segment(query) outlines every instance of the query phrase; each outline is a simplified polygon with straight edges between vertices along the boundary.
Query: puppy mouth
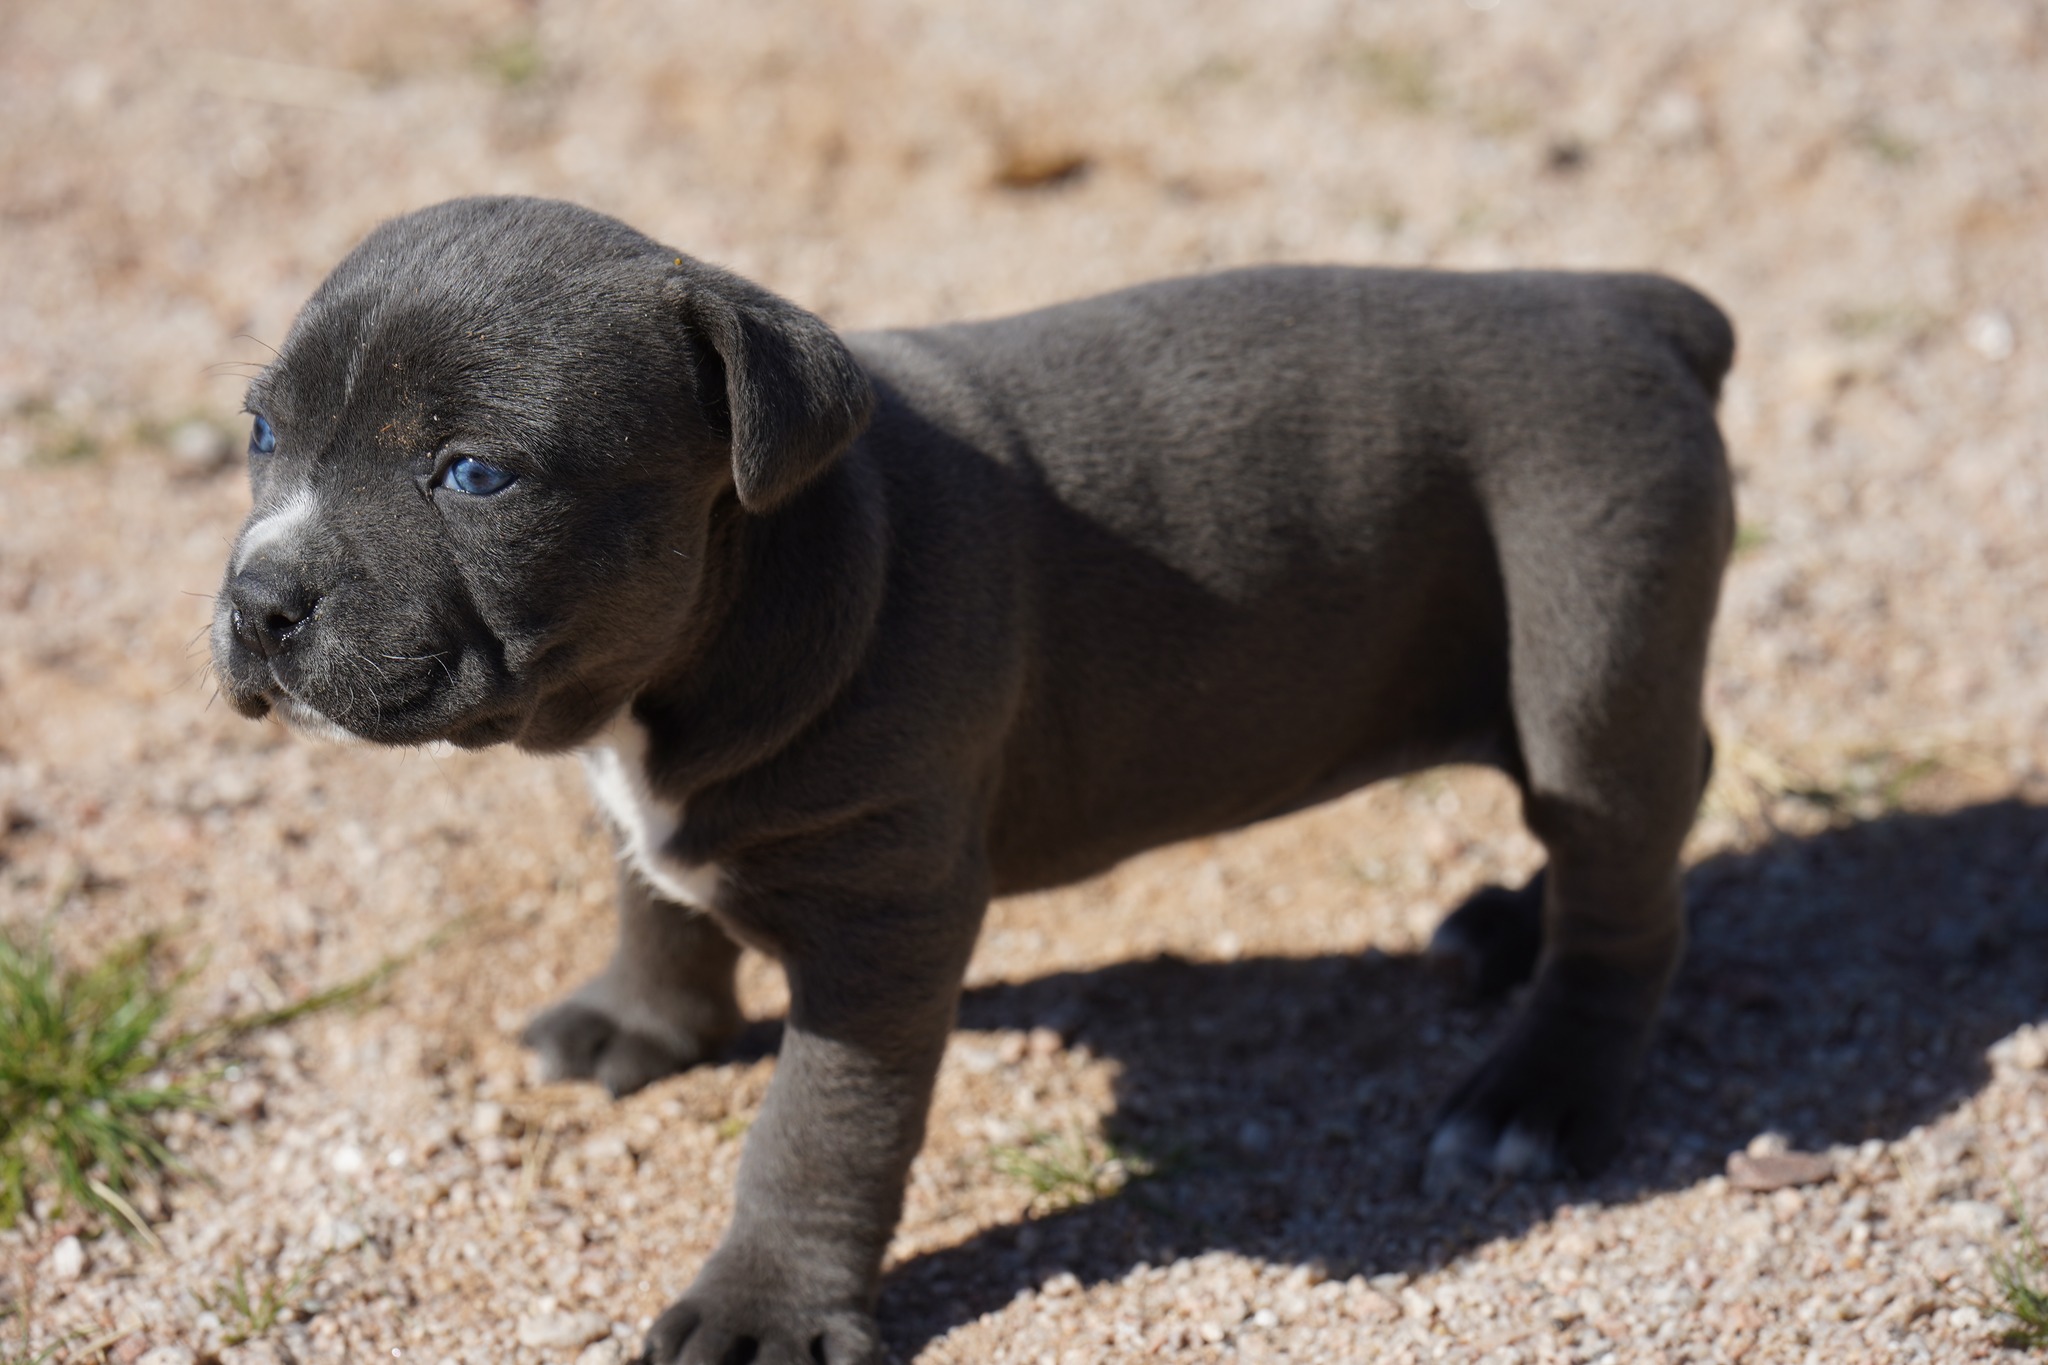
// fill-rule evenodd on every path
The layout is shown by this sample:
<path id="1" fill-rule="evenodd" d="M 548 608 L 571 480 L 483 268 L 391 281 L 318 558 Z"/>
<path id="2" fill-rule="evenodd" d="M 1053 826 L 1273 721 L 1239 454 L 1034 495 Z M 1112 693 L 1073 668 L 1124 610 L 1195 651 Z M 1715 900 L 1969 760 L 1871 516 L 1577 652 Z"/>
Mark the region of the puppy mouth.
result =
<path id="1" fill-rule="evenodd" d="M 317 706 L 294 695 L 272 667 L 262 669 L 268 676 L 254 690 L 236 684 L 251 681 L 223 675 L 222 690 L 234 710 L 243 717 L 259 720 L 273 715 L 288 728 L 314 738 L 346 742 L 360 742 L 361 738 Z"/>
<path id="2" fill-rule="evenodd" d="M 523 668 L 507 668 L 503 649 L 443 636 L 392 638 L 341 631 L 333 620 L 320 632 L 309 631 L 272 653 L 250 646 L 225 613 L 215 618 L 213 659 L 221 693 L 237 714 L 250 719 L 275 718 L 288 728 L 316 739 L 398 746 L 444 742 L 469 749 L 516 740 L 530 722 L 537 697 L 531 657 Z"/>
<path id="3" fill-rule="evenodd" d="M 273 707 L 280 720 L 293 730 L 313 738 L 340 743 L 362 743 L 364 738 L 335 721 L 317 708 L 296 699 L 280 690 Z"/>
<path id="4" fill-rule="evenodd" d="M 316 739 L 355 743 L 418 744 L 445 741 L 471 748 L 498 741 L 517 729 L 518 722 L 503 705 L 461 705 L 453 686 L 440 686 L 441 670 L 423 677 L 396 697 L 380 694 L 372 680 L 364 676 L 300 677 L 284 656 L 263 659 L 250 651 L 233 648 L 216 668 L 222 693 L 237 714 L 253 720 L 274 717 L 290 729 Z"/>

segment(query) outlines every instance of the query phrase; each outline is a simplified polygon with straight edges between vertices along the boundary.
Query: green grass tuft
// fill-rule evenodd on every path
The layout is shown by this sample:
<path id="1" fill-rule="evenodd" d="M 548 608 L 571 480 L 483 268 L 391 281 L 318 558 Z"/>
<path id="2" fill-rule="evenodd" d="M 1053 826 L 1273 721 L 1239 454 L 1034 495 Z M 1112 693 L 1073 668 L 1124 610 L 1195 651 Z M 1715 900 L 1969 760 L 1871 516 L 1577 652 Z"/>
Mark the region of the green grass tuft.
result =
<path id="1" fill-rule="evenodd" d="M 0 934 L 0 1141 L 0 1227 L 11 1226 L 28 1208 L 32 1196 L 47 1189 L 66 1203 L 112 1217 L 145 1237 L 149 1234 L 128 1199 L 134 1189 L 172 1164 L 156 1125 L 159 1114 L 205 1106 L 197 1090 L 148 1080 L 165 1059 L 165 1050 L 152 1039 L 168 1011 L 175 984 L 159 985 L 151 975 L 147 938 L 125 945 L 83 971 L 62 968 L 47 944 L 29 947 Z"/>
<path id="2" fill-rule="evenodd" d="M 1019 1145 L 996 1147 L 991 1154 L 992 1165 L 1001 1173 L 1028 1185 L 1034 1193 L 1034 1208 L 1048 1213 L 1083 1205 L 1118 1194 L 1134 1180 L 1150 1176 L 1157 1170 L 1154 1162 L 1137 1153 L 1117 1148 L 1105 1139 L 1075 1132 L 1062 1135 L 1040 1132 Z"/>
<path id="3" fill-rule="evenodd" d="M 2025 1209 L 2015 1199 L 2015 1212 L 2020 1228 L 2017 1244 L 2003 1253 L 1995 1254 L 1989 1261 L 1997 1297 L 1987 1306 L 1996 1317 L 2011 1321 L 2001 1338 L 2006 1346 L 2027 1349 L 2048 1348 L 2048 1254 Z"/>
<path id="4" fill-rule="evenodd" d="M 159 1179 L 174 1163 L 161 1137 L 160 1119 L 172 1111 L 208 1108 L 201 1087 L 151 1079 L 174 1061 L 188 1065 L 251 1033 L 292 1023 L 314 1013 L 366 1003 L 399 970 L 458 930 L 459 919 L 408 952 L 391 955 L 360 975 L 276 1008 L 228 1018 L 193 1032 L 157 1038 L 182 979 L 159 984 L 151 970 L 152 939 L 135 939 L 82 970 L 65 969 L 46 943 L 30 947 L 0 931 L 0 1229 L 14 1225 L 38 1194 L 53 1194 L 60 1203 L 102 1215 L 147 1242 L 155 1239 L 131 1199 L 138 1186 Z M 23 1365 L 2 1355 L 0 1365 Z"/>
<path id="5" fill-rule="evenodd" d="M 202 1307 L 216 1316 L 222 1324 L 221 1347 L 230 1348 L 263 1337 L 289 1316 L 296 1317 L 306 1301 L 308 1288 L 327 1262 L 324 1256 L 288 1278 L 274 1273 L 252 1286 L 246 1265 L 238 1262 L 231 1277 L 217 1281 L 213 1293 L 199 1297 Z"/>

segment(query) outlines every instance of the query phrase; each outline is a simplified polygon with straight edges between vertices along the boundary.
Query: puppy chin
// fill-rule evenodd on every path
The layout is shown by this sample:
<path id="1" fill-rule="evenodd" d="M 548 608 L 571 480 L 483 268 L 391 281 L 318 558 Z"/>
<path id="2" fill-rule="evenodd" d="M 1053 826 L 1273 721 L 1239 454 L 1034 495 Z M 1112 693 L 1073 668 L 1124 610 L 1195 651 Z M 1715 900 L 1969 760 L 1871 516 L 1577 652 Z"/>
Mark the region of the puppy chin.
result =
<path id="1" fill-rule="evenodd" d="M 315 708 L 288 696 L 276 697 L 274 709 L 279 719 L 292 729 L 311 738 L 341 744 L 361 744 L 368 741 L 343 727 Z"/>

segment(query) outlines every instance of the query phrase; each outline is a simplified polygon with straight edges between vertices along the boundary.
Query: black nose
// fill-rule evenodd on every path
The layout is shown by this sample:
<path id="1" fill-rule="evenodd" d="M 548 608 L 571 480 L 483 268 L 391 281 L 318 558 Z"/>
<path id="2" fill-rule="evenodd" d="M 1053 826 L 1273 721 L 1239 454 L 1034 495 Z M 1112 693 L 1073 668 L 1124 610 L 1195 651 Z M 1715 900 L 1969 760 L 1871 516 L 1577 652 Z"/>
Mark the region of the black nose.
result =
<path id="1" fill-rule="evenodd" d="M 276 655 L 301 630 L 319 603 L 320 594 L 303 584 L 275 573 L 250 571 L 237 574 L 227 586 L 234 632 L 238 639 L 267 658 Z"/>

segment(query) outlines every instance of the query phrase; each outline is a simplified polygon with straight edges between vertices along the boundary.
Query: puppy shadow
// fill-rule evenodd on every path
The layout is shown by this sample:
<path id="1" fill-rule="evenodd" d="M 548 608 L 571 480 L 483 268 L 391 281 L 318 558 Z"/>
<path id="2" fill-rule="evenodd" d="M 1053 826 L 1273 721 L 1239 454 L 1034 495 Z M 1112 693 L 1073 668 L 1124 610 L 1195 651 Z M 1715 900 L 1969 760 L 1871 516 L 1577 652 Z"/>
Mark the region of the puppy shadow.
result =
<path id="1" fill-rule="evenodd" d="M 1428 1270 L 1487 1240 L 1521 1234 L 1564 1202 L 1623 1202 L 1703 1180 L 1759 1131 L 1778 1130 L 1802 1150 L 1904 1135 L 1986 1084 L 1986 1047 L 2048 1011 L 2048 810 L 2008 800 L 1939 815 L 1899 814 L 1703 861 L 1688 876 L 1693 941 L 1647 1065 L 1624 1151 L 1594 1179 L 1515 1185 L 1435 1200 L 1421 1192 L 1418 1173 L 1433 1109 L 1501 1032 L 1511 1007 L 1455 1005 L 1418 957 L 1377 954 L 1201 963 L 1165 957 L 970 991 L 960 1014 L 965 1029 L 1046 1027 L 1122 1065 L 1108 1142 L 1156 1168 L 1113 1196 L 987 1232 L 894 1268 L 880 1304 L 884 1335 L 901 1358 L 1065 1270 L 1087 1284 L 1120 1278 L 1136 1267 L 1220 1249 L 1340 1275 Z"/>

